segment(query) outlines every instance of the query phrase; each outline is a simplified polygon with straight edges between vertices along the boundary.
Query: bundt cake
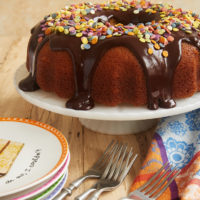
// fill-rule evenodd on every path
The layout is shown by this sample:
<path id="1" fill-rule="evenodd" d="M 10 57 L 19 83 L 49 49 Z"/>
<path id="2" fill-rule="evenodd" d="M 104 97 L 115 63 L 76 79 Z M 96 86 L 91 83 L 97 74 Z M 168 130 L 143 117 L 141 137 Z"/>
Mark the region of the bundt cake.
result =
<path id="1" fill-rule="evenodd" d="M 147 1 L 142 0 L 139 2 L 134 0 L 130 2 L 126 1 L 111 1 L 110 3 L 100 4 L 83 3 L 76 5 L 67 6 L 58 12 L 51 14 L 47 16 L 31 30 L 32 34 L 28 45 L 27 60 L 27 68 L 30 73 L 28 77 L 23 80 L 19 83 L 19 87 L 24 91 L 33 91 L 40 88 L 45 91 L 51 92 L 55 92 L 58 96 L 69 99 L 66 104 L 67 108 L 82 110 L 87 110 L 93 108 L 95 103 L 111 106 L 115 106 L 121 104 L 131 104 L 135 106 L 147 105 L 149 109 L 166 108 L 173 108 L 176 104 L 174 99 L 189 97 L 200 90 L 200 56 L 199 52 L 200 44 L 200 19 L 198 15 L 192 12 L 174 8 L 170 5 L 164 4 L 153 4 Z"/>

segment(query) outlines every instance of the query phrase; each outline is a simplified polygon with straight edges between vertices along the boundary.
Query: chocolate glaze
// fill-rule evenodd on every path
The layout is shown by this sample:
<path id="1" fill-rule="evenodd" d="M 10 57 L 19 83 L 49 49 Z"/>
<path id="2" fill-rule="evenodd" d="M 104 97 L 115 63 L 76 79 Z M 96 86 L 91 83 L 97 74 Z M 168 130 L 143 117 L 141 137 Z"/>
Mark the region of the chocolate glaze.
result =
<path id="1" fill-rule="evenodd" d="M 90 50 L 81 50 L 80 46 L 81 44 L 81 39 L 73 36 L 67 36 L 61 33 L 54 33 L 49 36 L 45 36 L 41 43 L 37 43 L 37 36 L 42 33 L 40 25 L 39 24 L 31 30 L 32 34 L 28 51 L 29 61 L 28 66 L 30 66 L 30 74 L 26 79 L 21 81 L 19 85 L 20 89 L 27 91 L 33 91 L 39 88 L 36 82 L 37 58 L 38 53 L 44 44 L 49 40 L 50 44 L 50 48 L 54 51 L 68 51 L 72 58 L 74 70 L 75 92 L 74 96 L 66 103 L 66 107 L 79 110 L 87 110 L 94 107 L 94 102 L 91 95 L 91 88 L 93 76 L 99 61 L 106 52 L 111 48 L 121 46 L 128 48 L 137 58 L 143 69 L 146 79 L 148 103 L 148 109 L 157 109 L 158 107 L 167 108 L 174 107 L 176 104 L 172 97 L 172 85 L 174 72 L 181 58 L 181 45 L 183 41 L 192 44 L 200 49 L 200 40 L 198 36 L 198 32 L 194 30 L 192 34 L 188 34 L 182 31 L 176 32 L 176 34 L 172 33 L 172 36 L 176 39 L 163 48 L 169 52 L 169 56 L 166 58 L 162 56 L 163 49 L 155 50 L 153 55 L 149 55 L 147 51 L 150 48 L 154 49 L 152 43 L 141 43 L 136 36 L 123 35 L 119 37 L 112 37 L 108 39 L 98 41 L 98 43 L 92 46 Z M 92 15 L 87 16 L 98 21 L 104 21 L 112 18 L 116 21 L 124 24 L 133 23 L 143 23 L 154 20 L 159 20 L 159 13 L 154 14 L 150 14 L 143 11 L 136 15 L 133 14 L 133 9 L 131 9 L 126 12 L 107 10 L 99 11 Z"/>

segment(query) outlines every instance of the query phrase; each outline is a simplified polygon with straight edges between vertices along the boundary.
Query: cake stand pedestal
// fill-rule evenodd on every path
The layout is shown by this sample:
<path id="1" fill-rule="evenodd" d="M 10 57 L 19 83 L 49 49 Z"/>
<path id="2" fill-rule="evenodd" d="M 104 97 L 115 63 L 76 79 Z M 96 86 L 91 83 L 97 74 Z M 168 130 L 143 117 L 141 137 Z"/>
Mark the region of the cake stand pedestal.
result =
<path id="1" fill-rule="evenodd" d="M 158 120 L 156 119 L 144 120 L 126 121 L 113 121 L 97 120 L 93 120 L 89 119 L 79 118 L 79 120 L 83 126 L 84 125 L 87 128 L 93 131 L 103 133 L 119 135 L 124 134 L 135 134 L 140 132 L 145 131 L 151 128 L 156 125 Z"/>
<path id="2" fill-rule="evenodd" d="M 144 131 L 154 126 L 160 117 L 165 117 L 175 115 L 191 111 L 200 107 L 200 93 L 197 93 L 190 98 L 178 100 L 176 101 L 177 105 L 175 108 L 167 109 L 149 110 L 145 107 L 135 107 L 128 105 L 119 106 L 113 107 L 109 107 L 100 105 L 96 105 L 93 109 L 86 111 L 82 111 L 65 108 L 66 99 L 60 98 L 57 95 L 39 90 L 32 92 L 24 92 L 18 88 L 19 81 L 26 77 L 28 73 L 24 64 L 18 68 L 15 74 L 14 83 L 17 91 L 24 99 L 33 104 L 44 109 L 60 114 L 73 117 L 78 117 L 81 123 L 86 127 L 94 131 L 109 134 L 119 135 L 126 134 L 136 133 Z"/>

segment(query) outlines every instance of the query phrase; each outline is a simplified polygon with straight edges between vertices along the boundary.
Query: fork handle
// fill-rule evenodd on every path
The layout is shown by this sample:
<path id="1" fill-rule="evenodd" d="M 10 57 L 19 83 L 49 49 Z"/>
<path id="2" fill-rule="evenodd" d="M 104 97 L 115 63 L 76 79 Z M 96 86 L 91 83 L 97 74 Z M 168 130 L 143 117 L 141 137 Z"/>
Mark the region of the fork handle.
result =
<path id="1" fill-rule="evenodd" d="M 104 190 L 96 190 L 94 193 L 88 200 L 98 200 L 99 198 L 99 197 L 103 191 Z"/>
<path id="2" fill-rule="evenodd" d="M 85 200 L 92 192 L 96 191 L 96 188 L 92 187 L 91 188 L 84 192 L 80 195 L 76 197 L 75 196 L 75 200 Z"/>
<path id="3" fill-rule="evenodd" d="M 67 197 L 65 196 L 71 195 L 71 191 L 66 188 L 67 189 L 63 188 L 59 194 L 53 199 L 56 200 L 63 200 L 63 198 Z"/>
<path id="4" fill-rule="evenodd" d="M 86 179 L 90 177 L 88 176 L 83 176 L 77 179 L 71 183 L 70 184 L 67 188 L 63 188 L 59 194 L 53 199 L 56 200 L 61 200 L 65 197 L 69 195 L 69 196 L 71 195 L 73 190 L 79 187 L 82 182 Z"/>

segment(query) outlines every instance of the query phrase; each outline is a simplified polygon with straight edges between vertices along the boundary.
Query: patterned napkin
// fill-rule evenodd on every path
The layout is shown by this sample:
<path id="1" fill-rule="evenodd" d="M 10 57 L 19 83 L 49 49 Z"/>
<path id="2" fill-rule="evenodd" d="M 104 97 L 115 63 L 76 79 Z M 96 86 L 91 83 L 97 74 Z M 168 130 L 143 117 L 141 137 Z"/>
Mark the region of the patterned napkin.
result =
<path id="1" fill-rule="evenodd" d="M 159 198 L 159 200 L 173 200 L 177 199 L 186 200 L 200 200 L 200 109 L 187 113 L 170 117 L 162 118 L 159 123 L 148 153 L 143 165 L 139 174 L 136 178 L 131 188 L 132 191 L 144 184 L 162 165 L 168 161 L 169 163 L 178 168 L 181 169 L 181 172 L 168 188 Z M 130 193 L 129 197 L 131 197 L 131 193 Z"/>

